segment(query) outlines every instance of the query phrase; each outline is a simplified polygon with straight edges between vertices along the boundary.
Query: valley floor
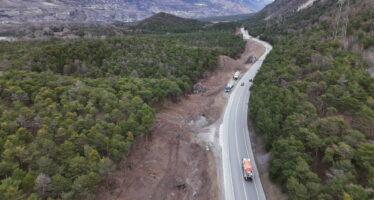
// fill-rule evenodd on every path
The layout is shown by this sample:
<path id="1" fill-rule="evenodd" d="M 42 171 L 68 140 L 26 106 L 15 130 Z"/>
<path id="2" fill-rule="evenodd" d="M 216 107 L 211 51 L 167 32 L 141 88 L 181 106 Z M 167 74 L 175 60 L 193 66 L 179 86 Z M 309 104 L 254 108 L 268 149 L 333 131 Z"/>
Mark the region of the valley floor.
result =
<path id="1" fill-rule="evenodd" d="M 108 180 L 97 191 L 97 200 L 144 200 L 148 199 L 159 200 L 184 199 L 189 200 L 195 199 L 204 200 L 221 198 L 217 176 L 217 165 L 212 152 L 206 147 L 207 143 L 198 137 L 198 133 L 204 132 L 204 128 L 220 119 L 228 98 L 223 92 L 223 88 L 236 70 L 247 71 L 244 64 L 250 56 L 258 57 L 264 53 L 264 48 L 259 44 L 248 40 L 245 51 L 239 60 L 234 60 L 225 56 L 220 56 L 220 66 L 215 71 L 206 73 L 199 84 L 207 90 L 203 93 L 189 95 L 176 103 L 166 102 L 157 113 L 156 120 L 156 126 L 152 134 L 143 136 L 137 140 L 130 153 L 129 157 L 120 164 Z"/>

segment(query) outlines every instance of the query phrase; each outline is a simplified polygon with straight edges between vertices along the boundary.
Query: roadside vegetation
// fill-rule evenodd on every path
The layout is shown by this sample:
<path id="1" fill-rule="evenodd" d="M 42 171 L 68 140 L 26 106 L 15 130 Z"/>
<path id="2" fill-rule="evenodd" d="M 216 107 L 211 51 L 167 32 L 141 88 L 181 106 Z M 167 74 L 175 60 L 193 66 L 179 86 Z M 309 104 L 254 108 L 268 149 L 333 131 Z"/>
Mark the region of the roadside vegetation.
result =
<path id="1" fill-rule="evenodd" d="M 213 70 L 217 65 L 218 55 L 223 54 L 234 56 L 240 54 L 244 47 L 244 42 L 230 32 L 191 32 L 182 34 L 129 36 L 123 37 L 111 37 L 107 39 L 96 39 L 54 40 L 27 42 L 0 42 L 0 199 L 28 199 L 32 200 L 45 199 L 92 199 L 94 195 L 93 191 L 99 183 L 103 183 L 119 161 L 125 158 L 137 136 L 150 133 L 154 125 L 155 109 L 164 99 L 177 100 L 179 96 L 189 93 L 193 85 L 207 70 Z"/>
<path id="2" fill-rule="evenodd" d="M 288 192 L 290 200 L 307 200 L 311 199 L 328 200 L 368 200 L 374 198 L 374 80 L 369 74 L 367 70 L 371 63 L 362 56 L 366 50 L 374 47 L 374 25 L 373 11 L 365 5 L 365 1 L 353 1 L 351 8 L 357 8 L 349 12 L 349 21 L 346 38 L 335 37 L 334 17 L 337 7 L 333 1 L 319 2 L 313 7 L 279 20 L 275 19 L 265 22 L 261 13 L 246 23 L 250 32 L 273 44 L 274 48 L 265 61 L 263 66 L 255 79 L 251 98 L 250 115 L 257 133 L 263 135 L 267 148 L 272 154 L 270 166 L 270 175 L 273 180 L 281 185 L 284 191 Z"/>

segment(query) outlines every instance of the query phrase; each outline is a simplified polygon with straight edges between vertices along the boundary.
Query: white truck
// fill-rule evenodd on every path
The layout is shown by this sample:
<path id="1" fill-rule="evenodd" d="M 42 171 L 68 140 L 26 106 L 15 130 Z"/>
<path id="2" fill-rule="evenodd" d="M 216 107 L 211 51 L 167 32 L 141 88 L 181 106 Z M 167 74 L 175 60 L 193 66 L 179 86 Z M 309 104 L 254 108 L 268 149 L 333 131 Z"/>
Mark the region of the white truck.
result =
<path id="1" fill-rule="evenodd" d="M 238 80 L 240 76 L 240 71 L 236 71 L 233 77 L 235 79 L 233 80 Z"/>

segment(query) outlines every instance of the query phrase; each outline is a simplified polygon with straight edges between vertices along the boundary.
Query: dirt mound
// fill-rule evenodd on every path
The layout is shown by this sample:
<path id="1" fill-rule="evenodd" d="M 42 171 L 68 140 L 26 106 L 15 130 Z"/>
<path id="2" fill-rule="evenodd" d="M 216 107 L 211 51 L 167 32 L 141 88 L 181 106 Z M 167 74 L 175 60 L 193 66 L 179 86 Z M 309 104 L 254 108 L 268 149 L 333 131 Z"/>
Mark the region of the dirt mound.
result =
<path id="1" fill-rule="evenodd" d="M 196 199 L 200 200 L 219 199 L 219 187 L 217 181 L 217 171 L 215 161 L 212 153 L 205 148 L 203 143 L 196 137 L 199 127 L 194 127 L 190 122 L 197 119 L 202 116 L 211 124 L 220 118 L 226 103 L 226 99 L 223 93 L 223 88 L 236 70 L 246 71 L 249 66 L 244 64 L 250 56 L 254 56 L 258 57 L 264 52 L 264 48 L 255 42 L 248 41 L 244 52 L 240 59 L 234 60 L 226 56 L 219 56 L 220 64 L 217 70 L 205 73 L 205 78 L 198 83 L 207 90 L 203 93 L 189 95 L 177 103 L 166 102 L 156 115 L 156 126 L 152 134 L 143 136 L 137 140 L 130 153 L 128 158 L 121 163 L 107 181 L 98 190 L 98 195 L 97 200 L 170 200 L 180 199 L 191 200 Z"/>

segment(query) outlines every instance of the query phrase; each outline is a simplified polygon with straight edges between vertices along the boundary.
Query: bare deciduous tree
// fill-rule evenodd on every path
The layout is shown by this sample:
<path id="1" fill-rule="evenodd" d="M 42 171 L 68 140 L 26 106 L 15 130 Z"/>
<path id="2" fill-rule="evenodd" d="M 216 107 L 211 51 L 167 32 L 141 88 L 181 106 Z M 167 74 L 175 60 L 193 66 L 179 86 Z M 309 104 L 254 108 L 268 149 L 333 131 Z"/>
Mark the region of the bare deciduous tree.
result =
<path id="1" fill-rule="evenodd" d="M 40 173 L 37 177 L 35 181 L 35 188 L 38 193 L 41 197 L 48 197 L 51 191 L 52 185 L 52 183 L 50 177 L 43 173 Z"/>

